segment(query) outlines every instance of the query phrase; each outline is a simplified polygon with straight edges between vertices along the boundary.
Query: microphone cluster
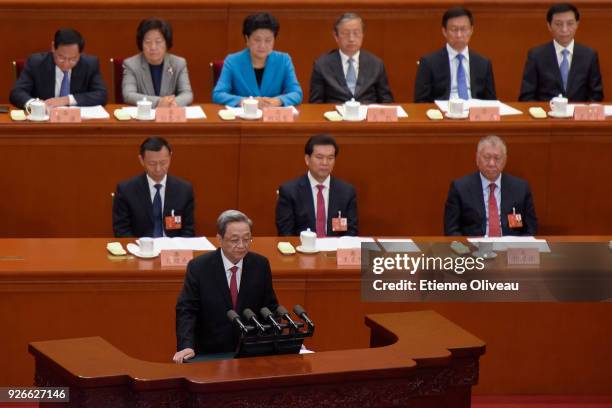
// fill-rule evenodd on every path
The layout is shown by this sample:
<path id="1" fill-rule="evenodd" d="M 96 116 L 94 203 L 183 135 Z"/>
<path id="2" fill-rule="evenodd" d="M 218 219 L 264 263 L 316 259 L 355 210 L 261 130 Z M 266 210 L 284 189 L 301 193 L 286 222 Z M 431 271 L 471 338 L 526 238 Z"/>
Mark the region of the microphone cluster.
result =
<path id="1" fill-rule="evenodd" d="M 227 318 L 239 329 L 241 336 L 236 353 L 236 357 L 277 354 L 289 354 L 298 353 L 301 348 L 304 338 L 314 335 L 314 324 L 301 305 L 295 305 L 293 311 L 300 321 L 295 321 L 284 306 L 279 305 L 274 313 L 267 307 L 260 308 L 259 316 L 250 309 L 243 309 L 242 319 L 234 309 L 227 311 Z"/>

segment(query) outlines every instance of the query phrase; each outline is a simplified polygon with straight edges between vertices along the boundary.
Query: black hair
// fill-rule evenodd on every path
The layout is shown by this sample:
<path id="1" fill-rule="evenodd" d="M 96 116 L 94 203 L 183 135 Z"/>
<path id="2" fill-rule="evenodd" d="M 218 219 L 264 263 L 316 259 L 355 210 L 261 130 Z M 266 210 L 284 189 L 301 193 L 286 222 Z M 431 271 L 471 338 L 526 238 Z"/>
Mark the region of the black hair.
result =
<path id="1" fill-rule="evenodd" d="M 243 36 L 250 37 L 253 32 L 258 29 L 267 29 L 273 32 L 275 38 L 279 32 L 280 26 L 276 18 L 272 14 L 265 12 L 261 12 L 256 14 L 250 15 L 245 18 L 243 22 Z"/>
<path id="2" fill-rule="evenodd" d="M 339 152 L 339 148 L 335 139 L 333 136 L 326 134 L 318 134 L 310 137 L 305 146 L 305 154 L 309 156 L 312 155 L 315 145 L 333 145 L 335 150 L 334 154 L 335 158 Z"/>
<path id="3" fill-rule="evenodd" d="M 576 6 L 572 4 L 568 3 L 558 3 L 551 5 L 547 12 L 546 18 L 549 25 L 552 21 L 554 14 L 562 13 L 570 11 L 574 12 L 575 20 L 578 22 L 580 18 L 580 14 Z"/>
<path id="4" fill-rule="evenodd" d="M 143 43 L 146 33 L 152 30 L 159 30 L 161 34 L 164 38 L 166 43 L 166 49 L 169 50 L 172 48 L 173 42 L 173 37 L 172 28 L 170 24 L 166 20 L 159 18 L 149 18 L 141 21 L 137 28 L 137 34 L 136 38 L 138 50 L 143 51 Z"/>
<path id="5" fill-rule="evenodd" d="M 172 148 L 168 141 L 162 137 L 158 136 L 153 136 L 144 140 L 140 146 L 140 156 L 143 157 L 146 151 L 152 151 L 157 152 L 161 151 L 163 147 L 166 147 L 171 154 L 172 152 Z"/>
<path id="6" fill-rule="evenodd" d="M 55 32 L 54 39 L 54 48 L 56 49 L 62 45 L 70 45 L 77 44 L 80 52 L 84 49 L 85 43 L 83 38 L 81 34 L 77 31 L 73 29 L 69 28 L 62 28 Z"/>
<path id="7" fill-rule="evenodd" d="M 448 20 L 452 18 L 467 16 L 470 22 L 470 25 L 474 26 L 474 19 L 471 11 L 461 6 L 456 6 L 458 7 L 453 7 L 447 10 L 444 14 L 442 18 L 442 27 L 446 28 Z"/>

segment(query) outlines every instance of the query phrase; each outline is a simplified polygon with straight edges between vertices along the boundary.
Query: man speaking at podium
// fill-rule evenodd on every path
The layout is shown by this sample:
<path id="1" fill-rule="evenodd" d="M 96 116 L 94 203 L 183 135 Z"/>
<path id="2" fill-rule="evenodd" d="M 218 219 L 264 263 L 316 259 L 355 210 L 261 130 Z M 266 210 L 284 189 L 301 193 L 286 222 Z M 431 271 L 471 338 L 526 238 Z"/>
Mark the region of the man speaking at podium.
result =
<path id="1" fill-rule="evenodd" d="M 240 314 L 246 307 L 256 312 L 265 306 L 274 312 L 278 304 L 272 284 L 271 270 L 268 259 L 248 250 L 252 240 L 252 221 L 242 212 L 235 210 L 226 210 L 217 219 L 217 235 L 221 248 L 197 257 L 188 264 L 183 288 L 178 298 L 176 308 L 176 322 L 177 350 L 172 360 L 177 363 L 182 363 L 198 354 L 228 353 L 235 351 L 239 341 L 239 333 L 225 315 L 231 308 Z"/>

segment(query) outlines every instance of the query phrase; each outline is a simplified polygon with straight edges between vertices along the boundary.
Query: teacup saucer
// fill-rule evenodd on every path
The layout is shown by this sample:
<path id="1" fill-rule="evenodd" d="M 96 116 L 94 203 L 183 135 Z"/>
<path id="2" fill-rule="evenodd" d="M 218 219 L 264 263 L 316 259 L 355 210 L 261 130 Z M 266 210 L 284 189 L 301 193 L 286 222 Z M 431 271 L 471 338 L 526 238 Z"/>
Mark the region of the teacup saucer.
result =
<path id="1" fill-rule="evenodd" d="M 460 114 L 448 112 L 445 112 L 445 117 L 449 119 L 465 119 L 469 117 L 469 111 L 465 111 L 461 113 Z"/>
<path id="2" fill-rule="evenodd" d="M 300 244 L 300 246 L 297 246 L 296 249 L 297 251 L 306 254 L 311 254 L 318 253 L 319 251 L 319 250 L 315 248 L 313 249 L 307 249 L 303 248 Z"/>
<path id="3" fill-rule="evenodd" d="M 134 119 L 142 121 L 150 121 L 155 120 L 155 114 L 152 110 L 150 116 L 146 118 L 144 117 L 134 116 Z"/>
<path id="4" fill-rule="evenodd" d="M 475 257 L 480 257 L 486 259 L 492 259 L 497 257 L 497 253 L 493 251 L 487 252 L 474 251 L 472 254 Z"/>
<path id="5" fill-rule="evenodd" d="M 238 114 L 237 116 L 245 120 L 256 120 L 261 119 L 263 115 L 263 111 L 260 109 L 258 109 L 256 115 L 247 115 L 244 111 Z"/>
<path id="6" fill-rule="evenodd" d="M 46 115 L 42 117 L 35 117 L 31 115 L 26 116 L 27 120 L 37 122 L 41 122 L 48 121 L 49 119 L 49 115 Z"/>
<path id="7" fill-rule="evenodd" d="M 160 250 L 156 250 L 151 254 L 144 254 L 140 253 L 140 247 L 137 245 L 133 243 L 128 243 L 126 247 L 127 247 L 128 252 L 139 258 L 148 259 L 154 258 L 160 255 Z"/>
<path id="8" fill-rule="evenodd" d="M 572 114 L 567 112 L 565 113 L 558 113 L 554 111 L 549 111 L 548 114 L 548 116 L 555 118 L 570 118 L 574 116 Z"/>

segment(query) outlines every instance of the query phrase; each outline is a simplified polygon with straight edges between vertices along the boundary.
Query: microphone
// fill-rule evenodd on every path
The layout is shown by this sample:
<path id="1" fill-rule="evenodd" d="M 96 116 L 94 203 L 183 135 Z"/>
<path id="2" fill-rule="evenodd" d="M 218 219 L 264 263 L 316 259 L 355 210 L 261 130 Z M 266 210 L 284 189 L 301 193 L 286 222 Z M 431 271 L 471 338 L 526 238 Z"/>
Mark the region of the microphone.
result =
<path id="1" fill-rule="evenodd" d="M 247 308 L 243 310 L 243 317 L 249 322 L 253 323 L 258 330 L 262 333 L 264 333 L 265 329 L 257 319 L 255 314 L 251 309 Z"/>
<path id="2" fill-rule="evenodd" d="M 232 322 L 236 324 L 244 334 L 248 334 L 248 328 L 244 325 L 240 319 L 239 315 L 232 309 L 230 309 L 226 314 L 227 318 Z"/>
<path id="3" fill-rule="evenodd" d="M 271 323 L 272 323 L 273 327 L 280 333 L 283 329 L 282 328 L 274 318 L 272 313 L 267 307 L 263 307 L 260 309 L 260 313 L 263 318 Z"/>
<path id="4" fill-rule="evenodd" d="M 310 319 L 301 305 L 297 304 L 296 303 L 293 310 L 296 315 L 297 315 L 307 323 L 309 327 L 314 328 L 314 324 Z"/>
<path id="5" fill-rule="evenodd" d="M 286 308 L 279 304 L 276 310 L 276 315 L 285 319 L 292 326 L 294 330 L 298 330 L 299 326 L 292 320 Z"/>

